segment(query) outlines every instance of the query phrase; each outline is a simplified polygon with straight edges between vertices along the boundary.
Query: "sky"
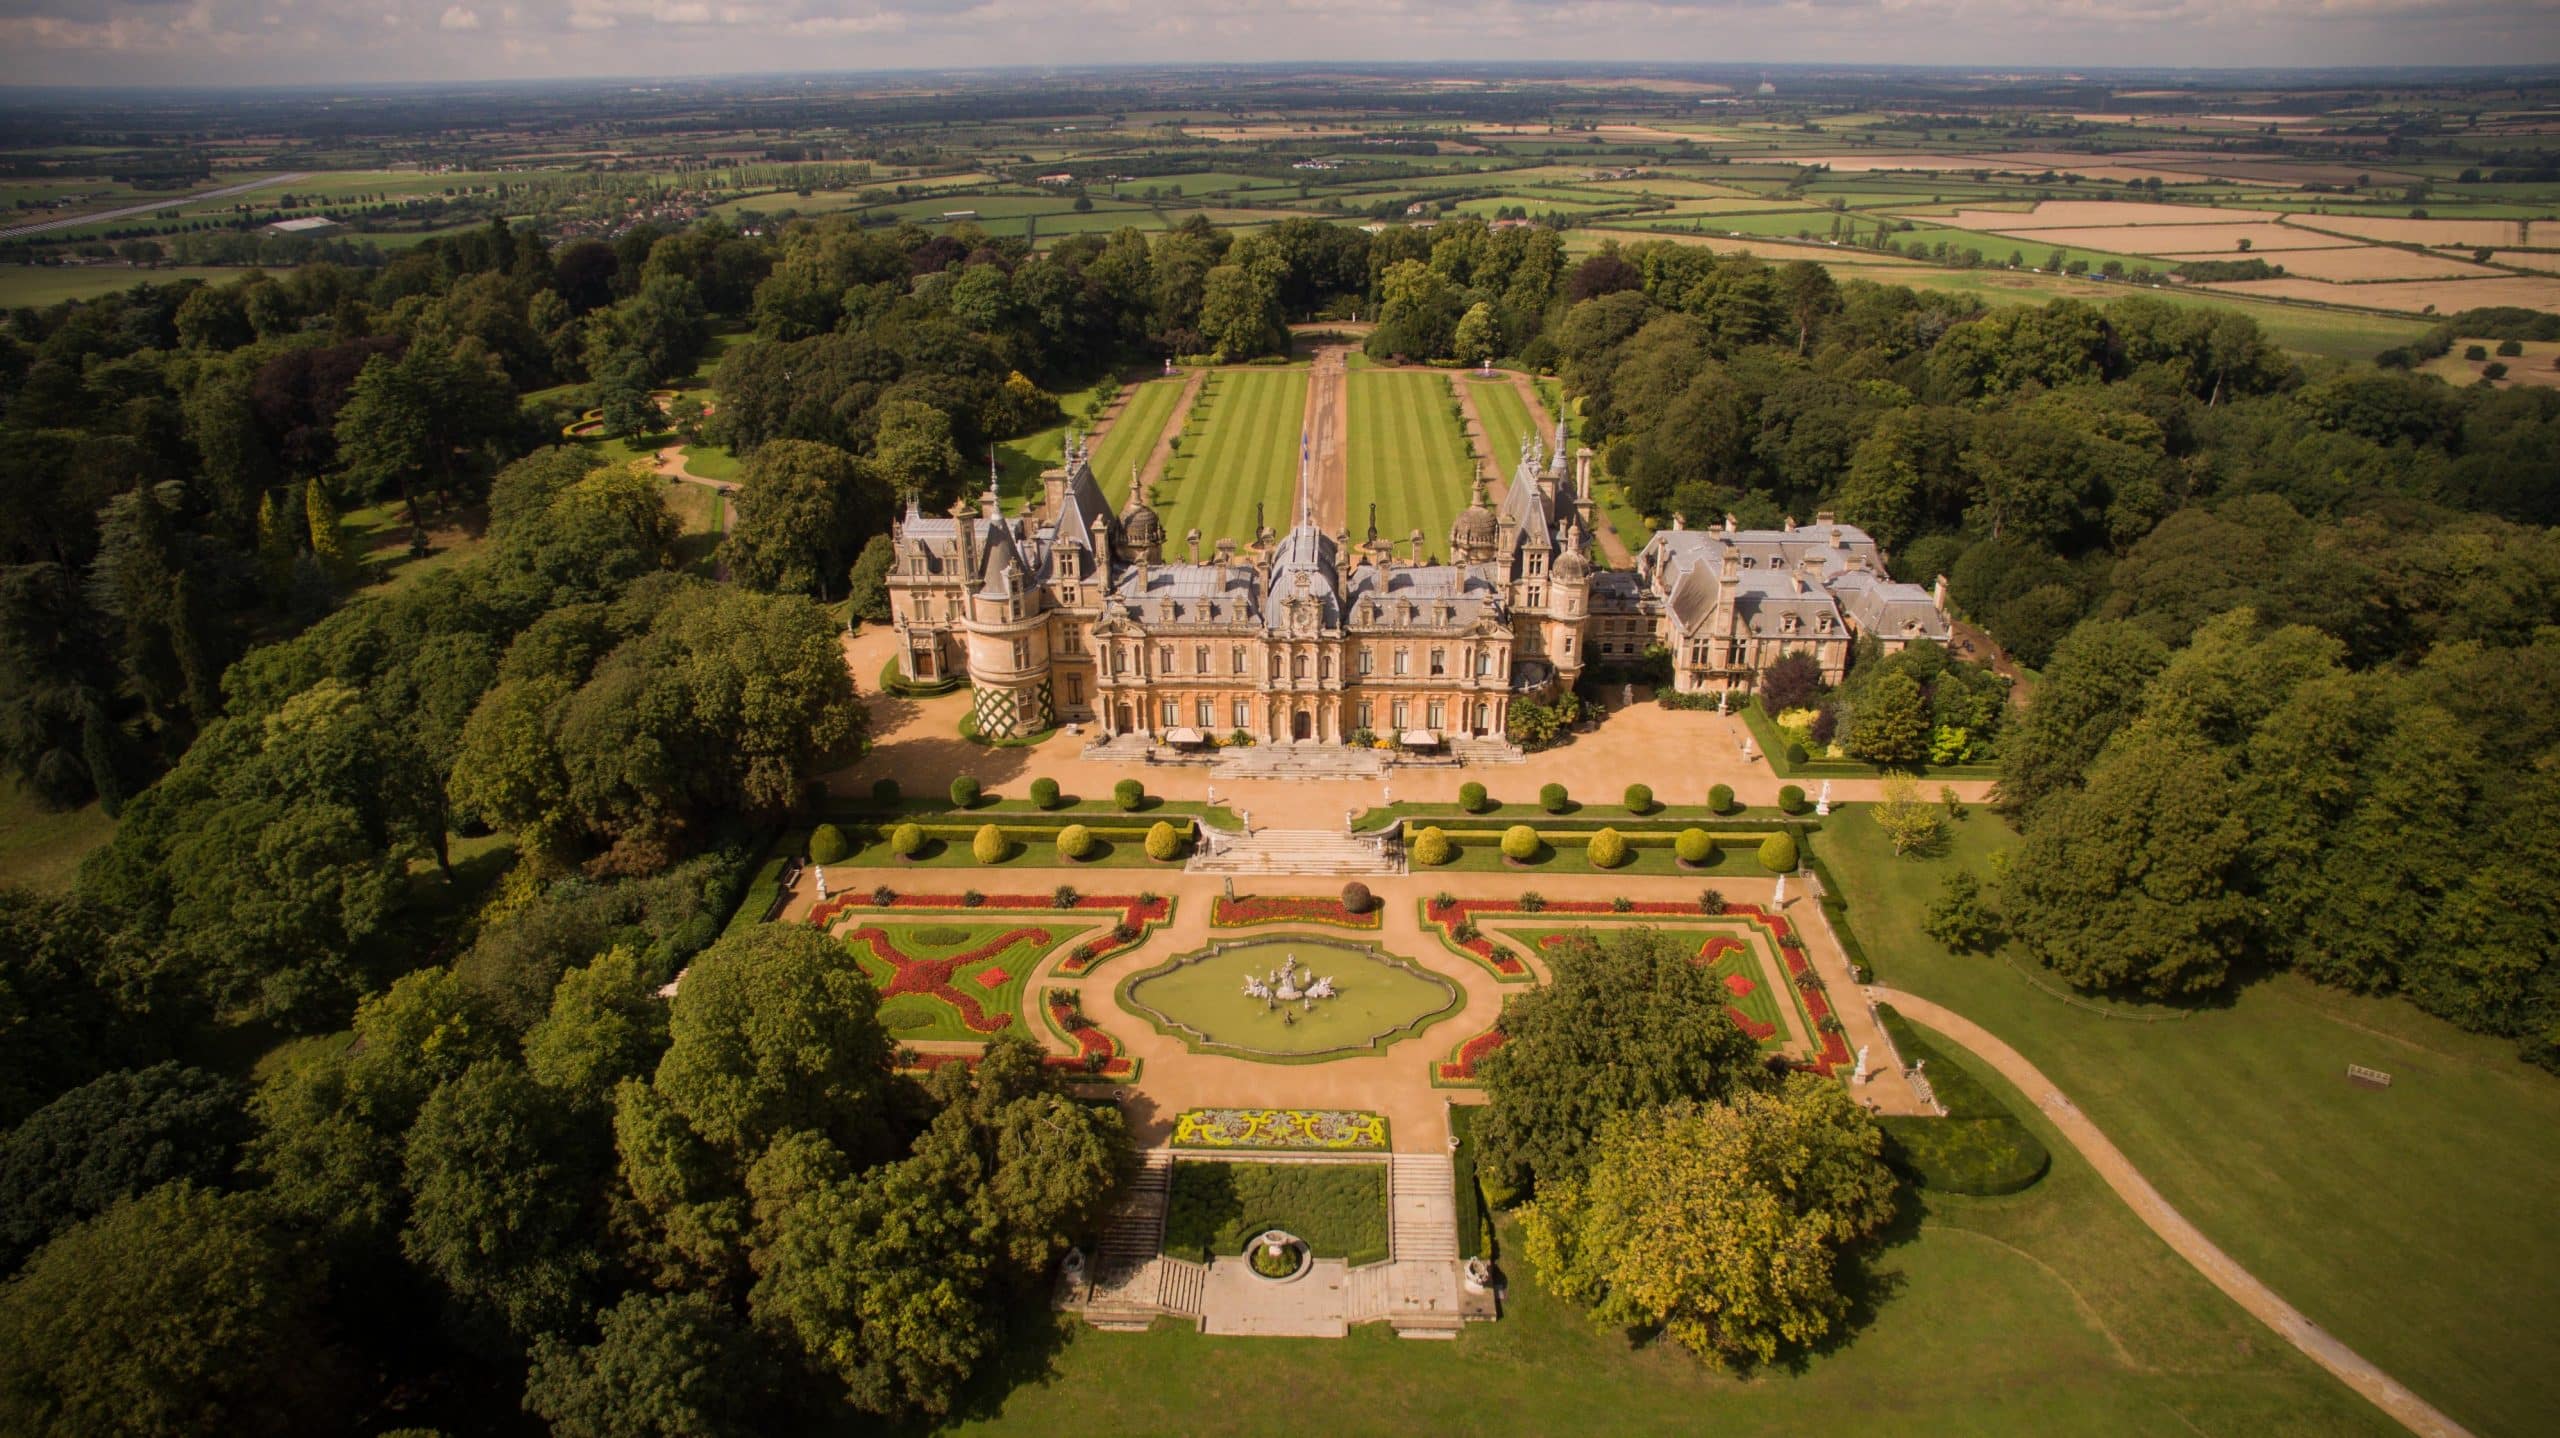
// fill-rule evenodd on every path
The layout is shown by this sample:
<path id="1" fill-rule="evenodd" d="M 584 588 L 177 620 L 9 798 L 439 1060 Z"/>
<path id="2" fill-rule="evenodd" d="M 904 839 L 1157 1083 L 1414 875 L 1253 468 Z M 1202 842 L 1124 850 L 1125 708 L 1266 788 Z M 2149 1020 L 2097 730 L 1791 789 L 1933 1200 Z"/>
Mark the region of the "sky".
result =
<path id="1" fill-rule="evenodd" d="M 2293 66 L 2431 64 L 2533 65 L 2560 62 L 2560 0 L 0 0 L 0 84 L 314 84 L 1199 61 L 1594 61 L 1938 64 L 1972 66 Z"/>

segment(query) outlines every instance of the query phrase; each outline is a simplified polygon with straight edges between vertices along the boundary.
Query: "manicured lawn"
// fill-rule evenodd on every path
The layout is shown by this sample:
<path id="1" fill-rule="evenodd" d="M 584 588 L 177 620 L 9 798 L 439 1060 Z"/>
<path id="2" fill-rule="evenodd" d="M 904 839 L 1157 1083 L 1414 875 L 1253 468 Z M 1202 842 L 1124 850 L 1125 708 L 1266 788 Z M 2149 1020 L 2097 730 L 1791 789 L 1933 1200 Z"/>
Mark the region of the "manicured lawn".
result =
<path id="1" fill-rule="evenodd" d="M 1356 538 L 1365 534 L 1370 504 L 1376 504 L 1379 537 L 1400 547 L 1419 528 L 1426 553 L 1446 556 L 1452 521 L 1469 502 L 1474 468 L 1446 375 L 1434 371 L 1370 370 L 1347 375 L 1348 441 L 1347 519 Z"/>
<path id="2" fill-rule="evenodd" d="M 2477 1432 L 2537 1432 L 2560 1407 L 2560 1377 L 2543 1296 L 2560 1290 L 2560 1236 L 2546 1220 L 2548 1194 L 2560 1187 L 2560 1079 L 2515 1060 L 2511 1041 L 2464 1034 L 2396 1000 L 2354 997 L 2286 976 L 2250 983 L 2227 1004 L 2161 1023 L 2113 1017 L 2054 998 L 2000 958 L 1950 955 L 1920 932 L 1919 921 L 1944 872 L 1962 862 L 1981 874 L 2015 839 L 1998 818 L 1981 808 L 1955 827 L 1951 853 L 1931 860 L 1899 860 L 1859 806 L 1845 807 L 1824 828 L 1820 847 L 1880 981 L 1941 1001 L 1990 1029 L 2042 1068 L 2203 1232 L 2323 1327 Z M 2349 1062 L 2392 1072 L 2393 1086 L 2374 1092 L 2344 1082 Z"/>
<path id="3" fill-rule="evenodd" d="M 1204 538 L 1204 553 L 1219 537 L 1232 538 L 1242 547 L 1254 541 L 1257 512 L 1274 531 L 1285 532 L 1294 521 L 1296 481 L 1308 381 L 1305 369 L 1226 369 L 1213 374 L 1184 431 L 1181 449 L 1153 500 L 1164 526 L 1168 554 L 1181 551 L 1187 531 L 1197 526 Z"/>
<path id="4" fill-rule="evenodd" d="M 1120 1005 L 1195 1052 L 1283 1063 L 1375 1053 L 1427 1029 L 1462 1007 L 1462 996 L 1448 980 L 1370 945 L 1303 934 L 1277 933 L 1265 938 L 1223 941 L 1215 952 L 1152 968 L 1122 981 Z M 1333 983 L 1333 996 L 1291 1003 L 1252 997 L 1244 988 L 1247 979 L 1266 978 L 1286 965 Z"/>
<path id="5" fill-rule="evenodd" d="M 1018 1013 L 1023 986 L 1046 953 L 1093 933 L 1095 926 L 1044 916 L 977 924 L 944 917 L 912 923 L 873 917 L 866 913 L 849 920 L 836 930 L 864 972 L 883 992 L 880 1014 L 883 1025 L 898 1039 L 976 1040 L 1020 1027 Z"/>
<path id="6" fill-rule="evenodd" d="M 1150 380 L 1138 385 L 1118 416 L 1110 422 L 1094 450 L 1091 461 L 1094 477 L 1115 506 L 1126 505 L 1133 466 L 1142 466 L 1158 441 L 1187 380 L 1180 377 Z"/>
<path id="7" fill-rule="evenodd" d="M 1672 1435 L 1853 1433 L 1999 1435 L 2396 1435 L 2401 1431 L 2230 1304 L 2146 1231 L 2076 1157 L 2058 1149 L 2054 1173 L 2027 1193 L 1998 1199 L 1918 1198 L 1873 1266 L 1872 1295 L 1846 1341 L 1787 1366 L 1741 1378 L 1703 1367 L 1677 1347 L 1602 1329 L 1542 1289 L 1508 1222 L 1498 1232 L 1508 1288 L 1501 1322 L 1469 1325 L 1454 1343 L 1403 1342 L 1379 1323 L 1338 1342 L 1277 1345 L 1267 1340 L 1208 1337 L 1169 1321 L 1144 1334 L 1105 1334 L 1041 1312 L 1003 1373 L 978 1388 L 943 1434 L 1053 1436 L 1108 1416 L 1117 1431 L 1287 1437 L 1313 1432 L 1397 1438 L 1429 1433 Z M 1322 1381 L 1274 1381 L 1274 1359 L 1314 1367 Z"/>
<path id="8" fill-rule="evenodd" d="M 1536 426 L 1515 382 L 1507 379 L 1488 380 L 1470 379 L 1464 381 L 1486 431 L 1489 456 L 1494 472 L 1507 477 L 1517 467 L 1523 444 L 1532 434 Z"/>
<path id="9" fill-rule="evenodd" d="M 43 893 L 65 893 L 71 889 L 81 860 L 111 839 L 116 825 L 94 802 L 69 811 L 50 811 L 12 780 L 0 788 L 0 887 L 20 886 Z"/>
<path id="10" fill-rule="evenodd" d="M 1175 1165 L 1166 1217 L 1165 1252 L 1196 1261 L 1241 1254 L 1251 1237 L 1279 1227 L 1305 1241 L 1316 1257 L 1345 1258 L 1355 1265 L 1388 1257 L 1386 1163 L 1294 1164 L 1183 1160 Z"/>

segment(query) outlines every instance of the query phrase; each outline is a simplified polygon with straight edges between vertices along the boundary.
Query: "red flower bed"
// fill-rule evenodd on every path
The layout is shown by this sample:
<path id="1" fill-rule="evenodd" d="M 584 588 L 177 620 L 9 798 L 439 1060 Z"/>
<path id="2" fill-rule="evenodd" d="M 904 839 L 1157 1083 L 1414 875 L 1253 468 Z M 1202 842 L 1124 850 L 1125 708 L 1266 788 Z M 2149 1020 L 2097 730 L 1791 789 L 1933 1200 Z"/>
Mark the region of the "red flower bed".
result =
<path id="1" fill-rule="evenodd" d="M 1214 899 L 1212 921 L 1215 926 L 1240 927 L 1271 923 L 1310 922 L 1355 929 L 1378 929 L 1381 924 L 1381 910 L 1375 906 L 1360 914 L 1350 912 L 1338 898 L 1270 896 L 1249 896 L 1232 899 L 1222 896 Z"/>
<path id="2" fill-rule="evenodd" d="M 1497 1027 L 1464 1041 L 1452 1052 L 1452 1056 L 1435 1066 L 1435 1081 L 1444 1085 L 1474 1082 L 1476 1066 L 1483 1058 L 1507 1042 L 1507 1036 Z"/>
<path id="3" fill-rule="evenodd" d="M 1714 935 L 1707 939 L 1700 950 L 1699 962 L 1711 966 L 1728 955 L 1746 952 L 1748 947 L 1743 941 L 1730 935 Z"/>
<path id="4" fill-rule="evenodd" d="M 1012 1014 L 988 1014 L 976 998 L 956 988 L 952 981 L 959 969 L 1026 942 L 1045 948 L 1054 939 L 1049 929 L 1034 927 L 1010 929 L 991 940 L 961 954 L 930 960 L 913 958 L 897 948 L 886 930 L 865 926 L 844 935 L 848 942 L 860 942 L 893 971 L 889 982 L 879 989 L 883 998 L 904 994 L 916 994 L 941 1000 L 958 1011 L 965 1026 L 974 1032 L 991 1033 L 1002 1031 L 1012 1023 Z"/>
<path id="5" fill-rule="evenodd" d="M 985 895 L 975 907 L 964 903 L 962 895 L 896 894 L 888 908 L 944 911 L 999 910 L 1063 912 L 1118 911 L 1117 924 L 1136 930 L 1136 937 L 1124 944 L 1109 933 L 1080 945 L 1057 965 L 1059 975 L 1078 976 L 1103 959 L 1143 942 L 1149 929 L 1170 919 L 1173 901 L 1166 897 L 1080 895 L 1070 910 L 1060 910 L 1053 896 L 1029 894 Z M 822 928 L 852 909 L 878 909 L 868 894 L 845 893 L 814 906 L 807 919 Z"/>
<path id="6" fill-rule="evenodd" d="M 1481 934 L 1463 941 L 1454 936 L 1457 926 L 1466 921 L 1467 907 L 1465 901 L 1455 901 L 1445 906 L 1431 901 L 1425 901 L 1425 921 L 1440 925 L 1444 943 L 1479 960 L 1499 976 L 1507 979 L 1529 977 L 1529 969 L 1520 959 Z"/>
<path id="7" fill-rule="evenodd" d="M 1778 1035 L 1778 1027 L 1774 1024 L 1755 1020 L 1736 1007 L 1728 1004 L 1727 1012 L 1735 1024 L 1756 1042 L 1766 1042 Z"/>
<path id="8" fill-rule="evenodd" d="M 1746 996 L 1758 987 L 1754 980 L 1745 975 L 1736 973 L 1724 976 L 1722 982 L 1731 994 L 1737 997 Z"/>
<path id="9" fill-rule="evenodd" d="M 1001 986 L 1012 977 L 1000 965 L 980 971 L 974 979 L 981 987 L 992 990 Z"/>
<path id="10" fill-rule="evenodd" d="M 1072 1005 L 1060 1002 L 1054 994 L 1046 1001 L 1048 1016 L 1055 1027 L 1068 1035 L 1077 1046 L 1077 1053 L 1071 1056 L 1051 1055 L 1045 1060 L 1049 1066 L 1093 1073 L 1105 1078 L 1121 1078 L 1130 1075 L 1131 1063 L 1119 1041 L 1088 1020 L 1082 1020 Z M 1091 1064 L 1097 1054 L 1104 1060 L 1097 1070 Z"/>

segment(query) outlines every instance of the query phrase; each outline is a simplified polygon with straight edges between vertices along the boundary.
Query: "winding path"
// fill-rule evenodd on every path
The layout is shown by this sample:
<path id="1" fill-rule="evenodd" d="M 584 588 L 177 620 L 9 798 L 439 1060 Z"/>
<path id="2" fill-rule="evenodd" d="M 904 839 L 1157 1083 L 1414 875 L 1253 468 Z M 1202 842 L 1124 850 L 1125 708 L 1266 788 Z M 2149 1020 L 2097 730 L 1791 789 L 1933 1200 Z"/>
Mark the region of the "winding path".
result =
<path id="1" fill-rule="evenodd" d="M 1889 1004 L 1901 1014 L 1943 1034 L 1972 1051 L 2028 1096 L 2143 1222 L 2219 1289 L 2305 1354 L 2413 1432 L 2429 1438 L 2467 1438 L 2467 1430 L 2307 1318 L 2208 1239 L 2148 1182 L 2113 1143 L 2025 1057 L 1976 1023 L 1932 1001 L 1890 988 L 1869 985 L 1863 991 L 1869 1001 Z"/>

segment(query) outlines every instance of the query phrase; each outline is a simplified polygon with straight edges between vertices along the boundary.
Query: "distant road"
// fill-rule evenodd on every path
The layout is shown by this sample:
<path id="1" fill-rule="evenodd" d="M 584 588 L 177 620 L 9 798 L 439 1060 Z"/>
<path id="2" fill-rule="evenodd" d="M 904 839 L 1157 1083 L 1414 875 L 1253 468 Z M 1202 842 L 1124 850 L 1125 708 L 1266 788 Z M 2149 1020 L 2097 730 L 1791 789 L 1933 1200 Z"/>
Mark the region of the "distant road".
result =
<path id="1" fill-rule="evenodd" d="M 0 241 L 56 230 L 112 221 L 145 214 L 160 210 L 226 198 L 310 178 L 311 172 L 292 172 L 222 188 L 112 209 L 52 219 L 30 224 L 0 229 Z"/>

